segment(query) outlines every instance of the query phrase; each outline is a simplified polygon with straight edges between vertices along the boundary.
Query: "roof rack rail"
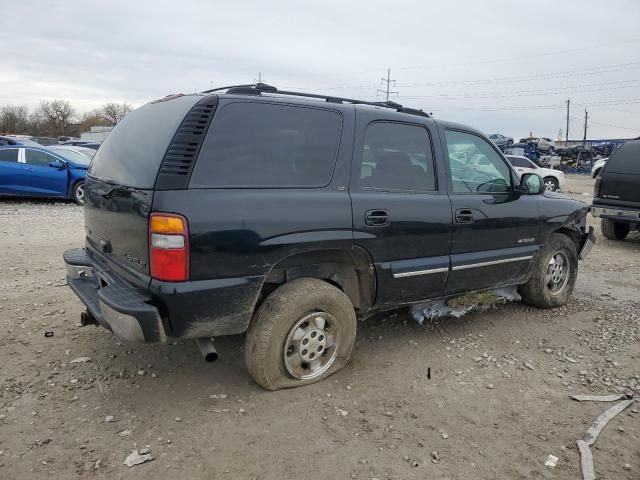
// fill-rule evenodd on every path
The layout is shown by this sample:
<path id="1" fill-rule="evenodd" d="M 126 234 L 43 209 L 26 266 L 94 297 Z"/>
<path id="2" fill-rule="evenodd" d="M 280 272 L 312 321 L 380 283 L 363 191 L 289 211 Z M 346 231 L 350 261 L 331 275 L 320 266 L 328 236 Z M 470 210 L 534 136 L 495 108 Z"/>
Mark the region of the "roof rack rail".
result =
<path id="1" fill-rule="evenodd" d="M 263 93 L 302 97 L 320 99 L 330 103 L 339 103 L 360 104 L 393 109 L 401 113 L 405 113 L 422 116 L 429 118 L 429 114 L 421 110 L 411 108 L 407 108 L 400 104 L 392 101 L 380 102 L 376 102 L 326 95 L 280 90 L 273 86 L 263 83 L 256 83 L 254 84 L 245 84 L 220 87 L 203 91 L 202 93 L 211 93 L 226 90 L 226 93 L 233 94 L 260 95 Z"/>

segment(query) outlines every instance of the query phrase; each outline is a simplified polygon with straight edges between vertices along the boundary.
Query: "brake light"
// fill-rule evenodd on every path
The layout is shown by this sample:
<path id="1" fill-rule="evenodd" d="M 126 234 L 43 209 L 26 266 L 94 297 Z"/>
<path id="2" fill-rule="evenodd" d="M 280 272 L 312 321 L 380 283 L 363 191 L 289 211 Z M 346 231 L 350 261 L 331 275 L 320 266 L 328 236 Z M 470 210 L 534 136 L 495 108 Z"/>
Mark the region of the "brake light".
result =
<path id="1" fill-rule="evenodd" d="M 156 279 L 167 281 L 188 281 L 189 252 L 188 235 L 188 227 L 186 219 L 182 215 L 162 213 L 152 213 L 149 222 L 149 241 L 151 276 Z"/>

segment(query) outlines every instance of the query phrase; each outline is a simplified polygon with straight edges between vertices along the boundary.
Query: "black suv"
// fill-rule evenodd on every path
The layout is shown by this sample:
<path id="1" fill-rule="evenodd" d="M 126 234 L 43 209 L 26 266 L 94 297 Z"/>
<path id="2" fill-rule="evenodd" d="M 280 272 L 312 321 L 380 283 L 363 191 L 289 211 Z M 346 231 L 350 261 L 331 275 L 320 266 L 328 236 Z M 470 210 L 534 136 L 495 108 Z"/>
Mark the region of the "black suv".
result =
<path id="1" fill-rule="evenodd" d="M 624 240 L 632 229 L 640 229 L 640 141 L 631 141 L 625 143 L 614 152 L 602 169 L 595 183 L 592 213 L 595 217 L 601 217 L 601 227 L 603 235 L 607 238 L 613 240 Z"/>
<path id="2" fill-rule="evenodd" d="M 595 238 L 586 223 L 587 205 L 556 193 L 545 193 L 540 176 L 525 173 L 520 180 L 496 146 L 476 129 L 431 118 L 425 113 L 393 103 L 377 103 L 284 91 L 260 84 L 168 97 L 147 104 L 126 116 L 103 142 L 88 171 L 85 192 L 86 246 L 64 253 L 69 285 L 87 307 L 83 323 L 97 322 L 124 339 L 151 342 L 193 337 L 207 359 L 216 359 L 210 337 L 246 333 L 245 357 L 249 372 L 262 387 L 275 389 L 313 383 L 343 368 L 354 346 L 357 319 L 383 310 L 516 284 L 525 302 L 544 308 L 566 304 L 576 279 L 579 258 L 586 256 Z"/>

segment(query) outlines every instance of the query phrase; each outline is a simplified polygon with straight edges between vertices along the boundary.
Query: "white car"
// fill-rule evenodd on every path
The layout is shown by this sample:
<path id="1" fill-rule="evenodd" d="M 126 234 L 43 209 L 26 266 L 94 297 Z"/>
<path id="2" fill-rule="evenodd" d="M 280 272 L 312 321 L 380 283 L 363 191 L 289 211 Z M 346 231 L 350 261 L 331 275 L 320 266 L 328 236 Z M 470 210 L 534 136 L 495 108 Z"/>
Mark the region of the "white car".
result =
<path id="1" fill-rule="evenodd" d="M 594 162 L 591 171 L 592 177 L 595 178 L 600 174 L 600 172 L 606 163 L 608 159 L 608 157 L 606 158 L 600 159 Z"/>
<path id="2" fill-rule="evenodd" d="M 543 168 L 540 167 L 526 157 L 521 156 L 507 155 L 508 160 L 514 168 L 519 177 L 524 173 L 537 173 L 541 178 L 542 176 L 545 190 L 550 191 L 554 191 L 564 188 L 565 183 L 564 173 L 558 170 Z"/>
<path id="3" fill-rule="evenodd" d="M 530 137 L 526 138 L 520 139 L 520 143 L 530 143 L 535 145 L 537 150 L 546 152 L 548 154 L 553 155 L 555 152 L 555 142 L 551 138 L 545 137 Z"/>

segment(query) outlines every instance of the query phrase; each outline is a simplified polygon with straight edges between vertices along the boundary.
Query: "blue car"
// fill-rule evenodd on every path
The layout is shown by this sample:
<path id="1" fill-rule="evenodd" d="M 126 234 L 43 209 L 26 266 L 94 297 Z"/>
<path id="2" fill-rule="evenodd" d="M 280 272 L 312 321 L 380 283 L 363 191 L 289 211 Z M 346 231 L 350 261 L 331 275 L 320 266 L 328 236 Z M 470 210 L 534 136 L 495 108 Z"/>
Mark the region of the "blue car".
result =
<path id="1" fill-rule="evenodd" d="M 0 147 L 0 196 L 13 196 L 66 198 L 74 200 L 79 205 L 84 205 L 84 185 L 86 173 L 91 159 L 87 156 L 80 153 L 69 151 L 55 151 L 55 148 L 34 147 L 21 145 Z"/>

